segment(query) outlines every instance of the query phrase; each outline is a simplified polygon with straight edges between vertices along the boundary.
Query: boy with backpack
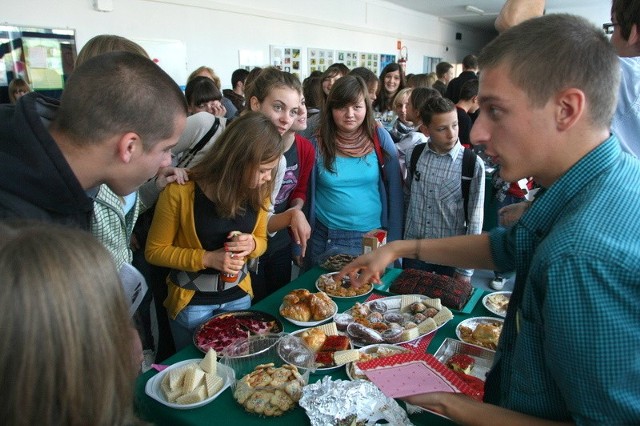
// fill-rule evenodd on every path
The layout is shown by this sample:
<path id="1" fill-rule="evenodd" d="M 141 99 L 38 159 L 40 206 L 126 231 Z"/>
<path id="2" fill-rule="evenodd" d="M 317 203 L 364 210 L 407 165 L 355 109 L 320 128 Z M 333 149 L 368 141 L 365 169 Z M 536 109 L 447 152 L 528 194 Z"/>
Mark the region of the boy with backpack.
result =
<path id="1" fill-rule="evenodd" d="M 459 235 L 480 234 L 482 230 L 484 207 L 485 173 L 483 161 L 472 150 L 463 148 L 458 138 L 458 119 L 455 105 L 447 98 L 432 98 L 427 101 L 420 112 L 422 122 L 421 131 L 430 137 L 428 142 L 409 149 L 406 154 L 409 161 L 407 178 L 405 182 L 405 198 L 406 218 L 404 239 L 442 238 Z M 474 270 L 457 268 L 427 263 L 412 259 L 403 259 L 404 269 L 411 268 L 425 270 L 469 281 Z"/>

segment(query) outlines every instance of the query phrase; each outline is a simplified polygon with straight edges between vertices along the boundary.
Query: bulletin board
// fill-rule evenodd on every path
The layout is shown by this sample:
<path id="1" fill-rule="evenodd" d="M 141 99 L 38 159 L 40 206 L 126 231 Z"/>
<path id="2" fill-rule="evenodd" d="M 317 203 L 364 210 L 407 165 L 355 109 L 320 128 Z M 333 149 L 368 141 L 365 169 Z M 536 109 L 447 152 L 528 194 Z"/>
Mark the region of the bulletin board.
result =
<path id="1" fill-rule="evenodd" d="M 358 53 L 354 51 L 340 51 L 340 50 L 336 52 L 336 62 L 345 64 L 350 70 L 359 66 L 358 59 Z"/>
<path id="2" fill-rule="evenodd" d="M 379 74 L 379 64 L 380 56 L 378 53 L 364 52 L 359 52 L 359 66 L 367 68 L 377 75 Z"/>
<path id="3" fill-rule="evenodd" d="M 270 45 L 270 65 L 275 67 L 283 71 L 289 72 L 295 75 L 300 79 L 302 79 L 302 48 L 300 47 Z"/>
<path id="4" fill-rule="evenodd" d="M 309 48 L 307 51 L 308 67 L 308 72 L 319 71 L 324 72 L 329 66 L 335 62 L 335 51 L 333 50 L 313 48 Z"/>

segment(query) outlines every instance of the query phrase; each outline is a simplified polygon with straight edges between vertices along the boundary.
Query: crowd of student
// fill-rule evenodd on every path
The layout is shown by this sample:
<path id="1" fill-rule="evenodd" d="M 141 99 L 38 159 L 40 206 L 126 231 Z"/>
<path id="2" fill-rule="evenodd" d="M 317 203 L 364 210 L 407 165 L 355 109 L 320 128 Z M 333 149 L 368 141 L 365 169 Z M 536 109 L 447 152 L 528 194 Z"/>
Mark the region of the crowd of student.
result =
<path id="1" fill-rule="evenodd" d="M 293 75 L 271 67 L 234 71 L 231 89 L 223 90 L 214 69 L 200 66 L 189 77 L 184 94 L 135 42 L 113 35 L 96 36 L 83 47 L 59 102 L 45 97 L 14 81 L 10 89 L 13 105 L 0 107 L 0 269 L 4 324 L 0 365 L 0 380 L 8 396 L 0 408 L 8 424 L 133 424 L 133 382 L 145 349 L 154 348 L 159 361 L 190 343 L 195 328 L 219 312 L 246 308 L 291 281 L 292 263 L 305 270 L 336 253 L 360 255 L 364 232 L 385 228 L 389 244 L 347 266 L 341 274 L 360 272 L 353 282 L 376 281 L 387 265 L 403 257 L 403 265 L 469 280 L 474 268 L 516 272 L 516 282 L 493 368 L 487 379 L 485 405 L 459 395 L 431 393 L 407 399 L 465 424 L 553 424 L 632 424 L 640 421 L 637 364 L 623 359 L 640 343 L 632 323 L 638 312 L 631 301 L 638 297 L 638 226 L 633 214 L 639 202 L 640 163 L 620 149 L 638 150 L 628 130 L 640 122 L 632 97 L 637 100 L 637 58 L 616 58 L 614 48 L 623 56 L 640 56 L 640 0 L 612 0 L 612 42 L 585 20 L 567 15 L 552 15 L 519 22 L 542 13 L 545 1 L 508 0 L 496 25 L 506 30 L 479 54 L 463 58 L 463 72 L 454 79 L 451 63 L 438 63 L 435 75 L 406 75 L 399 64 L 388 64 L 377 77 L 367 69 L 335 64 L 301 82 Z M 523 199 L 530 183 L 516 189 L 508 183 L 533 178 L 542 188 L 533 203 L 521 203 L 516 224 L 481 235 L 484 211 L 485 161 L 499 169 L 502 204 Z M 151 288 L 132 322 L 125 294 L 144 293 L 146 284 Z M 155 302 L 160 342 L 150 337 L 150 300 Z M 542 71 L 549 66 L 558 72 L 549 77 Z M 616 105 L 621 66 L 623 83 Z"/>

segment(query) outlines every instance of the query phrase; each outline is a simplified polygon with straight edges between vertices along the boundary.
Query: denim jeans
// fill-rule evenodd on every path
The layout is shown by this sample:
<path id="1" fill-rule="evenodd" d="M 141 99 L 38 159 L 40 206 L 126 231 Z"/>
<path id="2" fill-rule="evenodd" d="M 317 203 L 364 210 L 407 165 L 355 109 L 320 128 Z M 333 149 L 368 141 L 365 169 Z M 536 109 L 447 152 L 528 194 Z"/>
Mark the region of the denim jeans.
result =
<path id="1" fill-rule="evenodd" d="M 197 328 L 213 316 L 219 313 L 237 310 L 248 309 L 252 303 L 249 294 L 239 299 L 218 305 L 188 305 L 178 314 L 175 320 L 170 319 L 170 326 L 177 351 L 187 346 L 193 342 L 193 335 Z"/>
<path id="2" fill-rule="evenodd" d="M 315 228 L 309 241 L 307 249 L 310 253 L 309 256 L 311 263 L 310 267 L 316 266 L 324 261 L 327 257 L 337 254 L 347 254 L 357 256 L 362 254 L 362 237 L 367 232 L 356 231 L 336 230 L 328 229 L 325 225 L 316 220 Z"/>

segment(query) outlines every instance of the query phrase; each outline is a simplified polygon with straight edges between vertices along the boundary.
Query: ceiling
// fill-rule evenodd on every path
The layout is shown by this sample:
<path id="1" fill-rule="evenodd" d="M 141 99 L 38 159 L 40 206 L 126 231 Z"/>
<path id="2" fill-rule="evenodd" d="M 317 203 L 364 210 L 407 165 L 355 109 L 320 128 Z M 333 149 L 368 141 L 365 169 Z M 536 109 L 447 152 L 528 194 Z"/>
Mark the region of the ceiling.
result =
<path id="1" fill-rule="evenodd" d="M 452 21 L 459 24 L 477 28 L 487 31 L 495 31 L 493 24 L 506 0 L 386 0 L 392 3 L 410 9 L 435 16 Z M 601 7 L 603 2 L 608 0 L 547 0 L 546 5 L 547 9 L 557 9 L 565 11 L 569 11 L 573 8 L 583 8 L 593 6 Z M 468 12 L 464 9 L 468 5 L 480 9 L 483 13 Z"/>

